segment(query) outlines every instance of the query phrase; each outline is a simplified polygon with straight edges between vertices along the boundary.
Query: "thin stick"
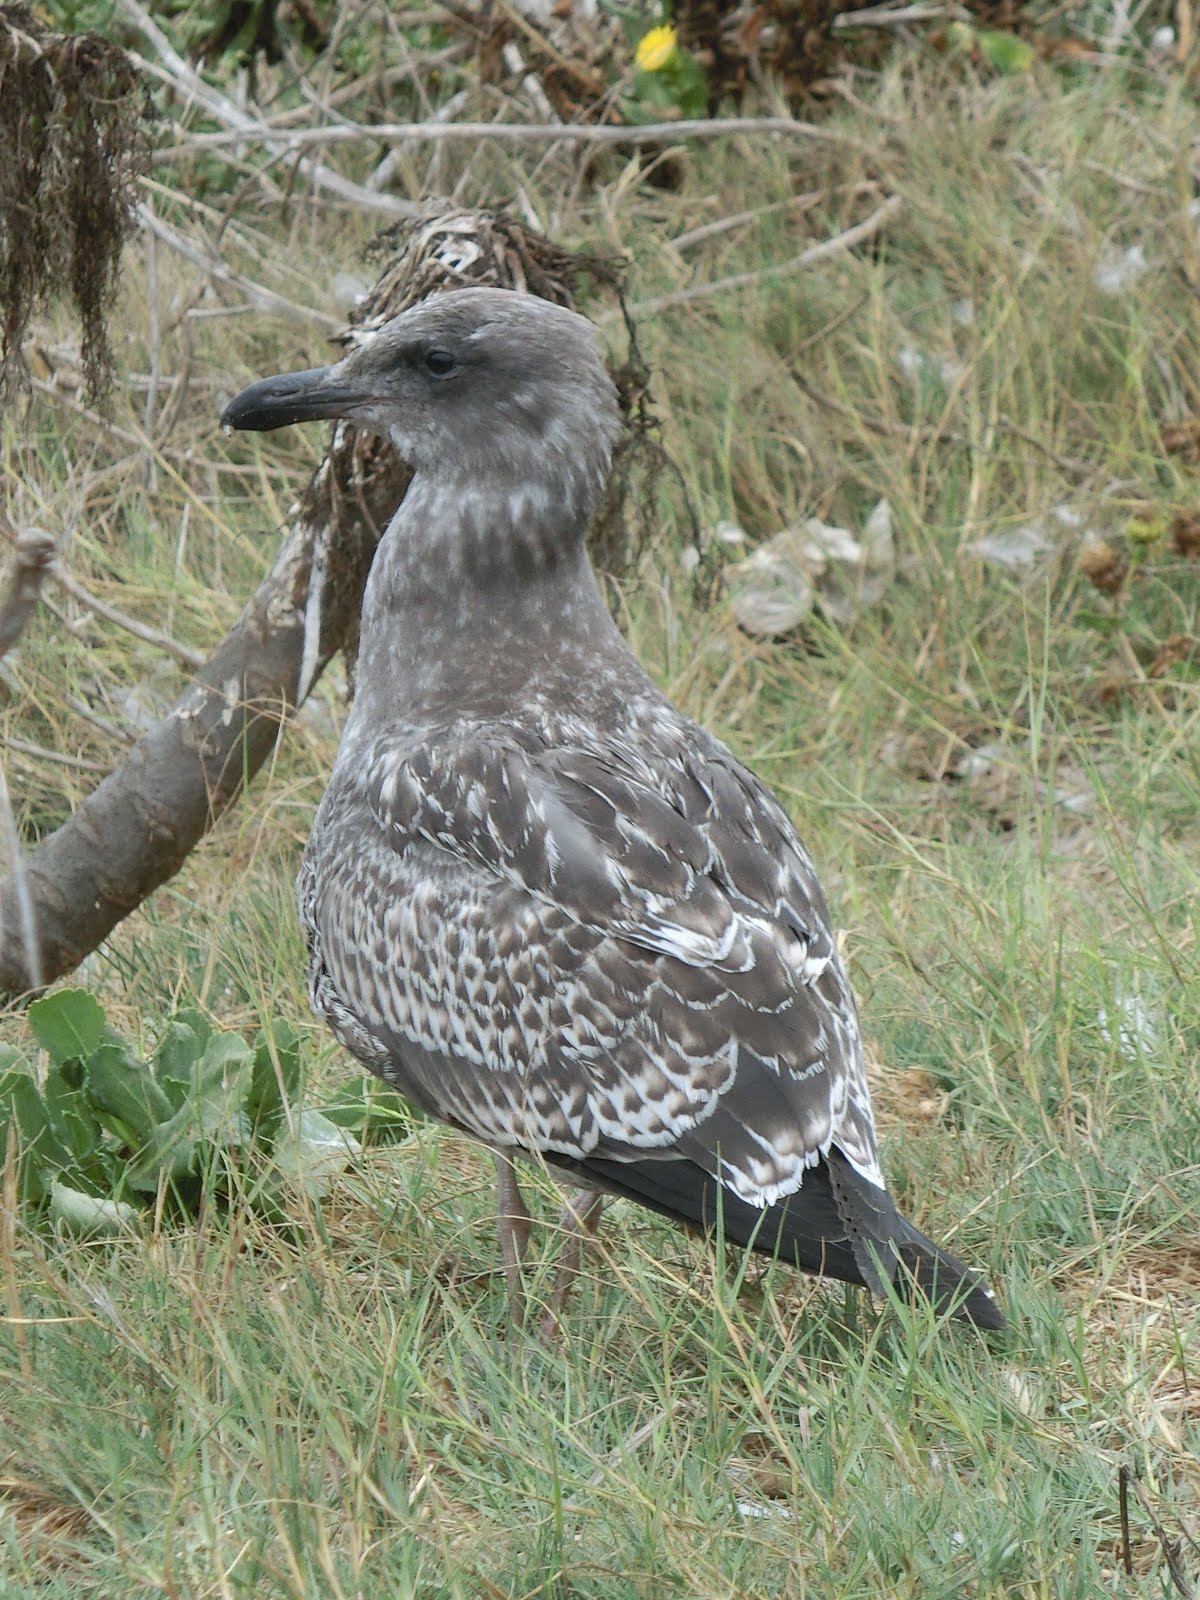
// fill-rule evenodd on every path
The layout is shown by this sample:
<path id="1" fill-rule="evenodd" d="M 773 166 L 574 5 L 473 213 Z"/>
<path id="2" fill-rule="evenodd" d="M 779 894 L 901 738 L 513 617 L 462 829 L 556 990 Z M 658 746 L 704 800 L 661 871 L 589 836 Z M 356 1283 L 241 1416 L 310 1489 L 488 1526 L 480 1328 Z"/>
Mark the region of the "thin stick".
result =
<path id="1" fill-rule="evenodd" d="M 267 132 L 262 123 L 206 83 L 175 50 L 166 36 L 137 0 L 119 0 L 119 8 L 150 43 L 172 80 L 203 106 L 206 111 L 229 129 L 228 140 L 235 143 L 255 139 Z M 398 217 L 411 217 L 418 211 L 415 204 L 388 194 L 374 193 L 334 172 L 317 162 L 302 157 L 298 162 L 299 170 L 314 187 L 350 201 L 363 208 Z"/>
<path id="2" fill-rule="evenodd" d="M 104 764 L 84 758 L 52 750 L 19 738 L 9 736 L 6 740 L 6 747 L 16 753 L 65 766 L 77 771 L 94 774 L 105 775 L 109 769 Z"/>
<path id="3" fill-rule="evenodd" d="M 1170 1576 L 1178 1592 L 1188 1600 L 1196 1600 L 1196 1593 L 1179 1558 L 1178 1544 L 1172 1541 L 1157 1518 L 1146 1497 L 1136 1476 L 1127 1469 L 1122 1469 L 1124 1482 L 1131 1488 L 1141 1508 L 1148 1519 L 1162 1550 Z"/>
<path id="4" fill-rule="evenodd" d="M 858 28 L 883 28 L 902 27 L 911 23 L 941 20 L 970 21 L 971 13 L 963 7 L 955 4 L 945 5 L 915 3 L 894 7 L 883 5 L 840 14 L 832 20 L 832 31 L 846 31 Z"/>
<path id="5" fill-rule="evenodd" d="M 680 252 L 709 239 L 744 226 L 768 216 L 795 209 L 811 209 L 822 196 L 820 191 L 813 191 L 761 207 L 728 215 L 690 229 L 668 240 L 666 244 Z"/>
<path id="6" fill-rule="evenodd" d="M 248 142 L 282 147 L 289 153 L 309 148 L 364 140 L 425 142 L 450 140 L 546 143 L 641 145 L 715 139 L 731 135 L 783 136 L 853 149 L 869 155 L 880 155 L 878 147 L 845 132 L 786 117 L 738 117 L 723 119 L 684 119 L 639 125 L 460 122 L 350 123 L 306 129 L 275 129 L 261 123 L 190 135 L 185 144 L 155 152 L 156 161 L 182 160 L 195 150 Z M 134 5 L 137 0 L 121 0 L 122 5 Z"/>
<path id="7" fill-rule="evenodd" d="M 235 271 L 215 256 L 177 231 L 141 202 L 136 210 L 140 224 L 150 234 L 207 274 L 215 281 L 244 295 L 256 310 L 309 322 L 328 332 L 340 331 L 342 324 L 339 319 L 292 301 Z"/>
<path id="8" fill-rule="evenodd" d="M 1118 1481 L 1122 1560 L 1125 1574 L 1133 1576 L 1128 1500 L 1129 1469 L 1123 1462 L 1119 1467 Z"/>
<path id="9" fill-rule="evenodd" d="M 143 430 L 149 443 L 153 439 L 158 390 L 161 373 L 160 326 L 159 321 L 157 261 L 157 239 L 155 233 L 148 229 L 146 240 L 147 295 L 149 324 L 150 364 L 143 417 Z M 148 443 L 146 458 L 147 486 L 152 494 L 158 490 L 158 470 L 152 444 Z"/>
<path id="10" fill-rule="evenodd" d="M 68 571 L 60 565 L 54 565 L 53 576 L 63 589 L 86 608 L 139 639 L 162 650 L 194 672 L 203 664 L 205 658 L 202 654 L 181 643 L 170 636 L 143 623 L 94 596 Z"/>
<path id="11" fill-rule="evenodd" d="M 877 235 L 902 206 L 901 196 L 893 195 L 865 220 L 837 235 L 811 246 L 796 257 L 763 269 L 734 275 L 630 304 L 627 309 L 632 315 L 651 315 L 672 307 L 693 302 L 713 295 L 794 274 L 853 247 Z M 611 321 L 621 313 L 611 312 L 596 321 Z"/>

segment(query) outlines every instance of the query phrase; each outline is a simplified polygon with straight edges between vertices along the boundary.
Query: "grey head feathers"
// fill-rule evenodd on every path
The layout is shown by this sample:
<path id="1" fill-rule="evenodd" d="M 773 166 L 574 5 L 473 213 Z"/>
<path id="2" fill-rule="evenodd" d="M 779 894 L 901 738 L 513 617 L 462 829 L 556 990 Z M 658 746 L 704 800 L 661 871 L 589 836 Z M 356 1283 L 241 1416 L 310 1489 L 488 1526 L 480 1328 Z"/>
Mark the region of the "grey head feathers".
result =
<path id="1" fill-rule="evenodd" d="M 401 457 L 430 483 L 452 482 L 460 492 L 476 485 L 494 495 L 546 492 L 552 500 L 566 501 L 585 522 L 606 479 L 621 424 L 615 387 L 604 365 L 594 329 L 583 317 L 537 297 L 478 287 L 433 297 L 389 322 L 333 366 L 263 380 L 247 389 L 226 408 L 222 423 L 235 428 L 268 429 L 303 420 L 347 417 L 391 440 Z"/>
<path id="2" fill-rule="evenodd" d="M 577 315 L 521 293 L 478 289 L 440 295 L 403 314 L 333 366 L 255 383 L 225 410 L 229 426 L 264 429 L 310 418 L 347 417 L 388 437 L 416 473 L 376 555 L 365 596 L 356 697 L 297 885 L 315 1009 L 356 1057 L 427 1111 L 503 1152 L 519 1153 L 700 1228 L 723 1216 L 727 1238 L 877 1290 L 902 1285 L 985 1327 L 1004 1323 L 987 1286 L 899 1216 L 882 1177 L 855 1006 L 814 869 L 785 811 L 729 751 L 669 703 L 640 667 L 611 621 L 587 559 L 584 536 L 620 431 L 616 396 L 591 327 Z"/>

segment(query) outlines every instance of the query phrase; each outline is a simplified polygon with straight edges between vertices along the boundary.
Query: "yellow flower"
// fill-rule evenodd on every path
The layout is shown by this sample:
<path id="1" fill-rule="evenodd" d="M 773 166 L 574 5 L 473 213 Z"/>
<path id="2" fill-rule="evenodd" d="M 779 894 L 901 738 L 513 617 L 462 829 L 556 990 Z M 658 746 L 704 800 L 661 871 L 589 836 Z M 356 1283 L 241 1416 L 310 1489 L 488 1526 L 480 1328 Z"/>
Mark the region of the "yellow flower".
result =
<path id="1" fill-rule="evenodd" d="M 652 29 L 641 38 L 636 47 L 635 58 L 637 66 L 643 71 L 654 72 L 664 67 L 676 53 L 677 37 L 675 28 L 666 24 Z"/>

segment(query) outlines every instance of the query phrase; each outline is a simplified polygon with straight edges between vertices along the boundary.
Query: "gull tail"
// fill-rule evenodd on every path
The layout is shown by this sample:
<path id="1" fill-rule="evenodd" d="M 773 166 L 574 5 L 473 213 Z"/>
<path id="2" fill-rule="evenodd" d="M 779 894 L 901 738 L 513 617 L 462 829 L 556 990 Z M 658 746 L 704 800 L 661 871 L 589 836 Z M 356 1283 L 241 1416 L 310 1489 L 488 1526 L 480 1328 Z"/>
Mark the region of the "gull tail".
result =
<path id="1" fill-rule="evenodd" d="M 913 1288 L 937 1309 L 984 1329 L 1003 1330 L 1008 1324 L 985 1280 L 899 1215 L 889 1195 L 864 1180 L 835 1147 L 827 1159 L 830 1184 L 836 1207 L 864 1281 L 878 1292 L 886 1276 L 901 1295 Z"/>
<path id="2" fill-rule="evenodd" d="M 966 1267 L 947 1251 L 934 1243 L 904 1219 L 898 1217 L 894 1244 L 900 1265 L 894 1284 L 899 1290 L 905 1287 L 905 1273 L 918 1291 L 938 1309 L 951 1311 L 955 1316 L 984 1329 L 1001 1331 L 1008 1326 L 992 1292 L 982 1277 Z"/>
<path id="3" fill-rule="evenodd" d="M 721 1223 L 727 1241 L 775 1257 L 807 1272 L 864 1286 L 881 1295 L 889 1283 L 904 1295 L 912 1289 L 939 1309 L 984 1329 L 1002 1330 L 1007 1322 L 985 1281 L 901 1217 L 889 1195 L 860 1176 L 835 1147 L 826 1159 L 807 1172 L 799 1191 L 767 1209 L 752 1206 L 721 1186 L 692 1161 L 619 1162 L 594 1158 L 585 1163 L 555 1163 L 593 1186 L 630 1199 L 691 1228 L 709 1232 Z"/>

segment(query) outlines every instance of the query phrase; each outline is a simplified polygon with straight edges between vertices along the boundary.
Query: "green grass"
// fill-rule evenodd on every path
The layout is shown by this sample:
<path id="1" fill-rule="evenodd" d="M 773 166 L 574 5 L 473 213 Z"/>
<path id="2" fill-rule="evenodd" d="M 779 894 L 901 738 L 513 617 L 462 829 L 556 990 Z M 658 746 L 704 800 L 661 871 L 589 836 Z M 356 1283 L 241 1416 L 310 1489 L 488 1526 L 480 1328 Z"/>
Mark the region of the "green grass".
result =
<path id="1" fill-rule="evenodd" d="M 754 543 L 811 514 L 856 529 L 881 495 L 892 506 L 900 568 L 882 603 L 843 628 L 817 618 L 794 639 L 763 644 L 739 633 L 725 605 L 696 606 L 682 553 L 688 524 L 676 481 L 660 484 L 661 539 L 613 597 L 637 650 L 667 689 L 779 789 L 822 868 L 862 1002 L 890 1180 L 913 1220 L 994 1275 L 1015 1325 L 1005 1345 L 713 1252 L 623 1204 L 611 1210 L 556 1350 L 507 1334 L 486 1156 L 425 1123 L 401 1146 L 370 1151 L 321 1209 L 299 1207 L 291 1243 L 239 1209 L 135 1242 L 87 1244 L 37 1233 L 10 1215 L 0 1238 L 7 1316 L 0 1324 L 0 1594 L 13 1597 L 598 1597 L 1156 1596 L 1168 1587 L 1159 1542 L 1131 1502 L 1132 1576 L 1122 1570 L 1117 1468 L 1129 1465 L 1171 1537 L 1197 1524 L 1200 1216 L 1200 678 L 1195 655 L 1158 669 L 1168 639 L 1200 632 L 1198 563 L 1136 533 L 1200 508 L 1195 469 L 1162 449 L 1159 428 L 1200 410 L 1200 272 L 1185 159 L 1194 111 L 1174 84 L 1094 72 L 963 85 L 927 59 L 902 61 L 873 88 L 871 109 L 834 117 L 876 154 L 736 141 L 688 153 L 682 189 L 663 191 L 601 162 L 602 185 L 574 185 L 568 159 L 489 155 L 467 171 L 465 198 L 490 202 L 522 185 L 565 242 L 613 243 L 633 254 L 635 299 L 783 259 L 865 215 L 878 198 L 841 187 L 873 180 L 904 203 L 874 248 L 648 318 L 641 329 L 667 440 L 703 525 L 733 518 Z M 227 444 L 214 430 L 219 396 L 259 373 L 323 359 L 311 331 L 253 316 L 167 332 L 163 368 L 192 380 L 147 484 L 136 395 L 115 416 L 131 445 L 60 406 L 2 435 L 15 517 L 73 531 L 70 563 L 95 592 L 202 651 L 235 618 L 318 445 L 310 430 Z M 180 1004 L 200 1004 L 228 1027 L 307 1018 L 290 882 L 345 710 L 335 672 L 235 813 L 83 972 L 124 1030 L 138 1036 Z M 115 742 L 66 704 L 65 690 L 113 724 L 175 692 L 183 669 L 50 592 L 68 622 L 45 614 L 22 643 L 4 733 L 103 766 Z M 318 309 L 367 230 L 354 220 L 298 207 L 291 224 L 255 220 L 256 274 Z M 30 835 L 55 824 L 94 777 L 10 749 L 5 765 Z M 1078 534 L 1054 519 L 1064 505 L 1136 563 L 1120 599 L 1098 593 L 1076 569 Z M 775 213 L 677 257 L 666 241 L 699 223 L 779 200 L 793 189 L 827 194 L 806 214 Z M 1031 573 L 981 563 L 976 542 L 1032 522 L 1057 531 L 1058 548 Z M 131 256 L 117 334 L 127 366 L 147 371 L 146 274 Z M 1096 262 L 1140 241 L 1149 270 L 1120 296 L 1096 287 Z M 313 1026 L 307 1068 L 314 1085 L 358 1070 Z M 195 296 L 196 282 L 159 250 L 160 296 Z M 1155 1036 L 1121 1042 L 1116 1021 L 1136 997 Z M 897 363 L 906 344 L 930 356 L 917 383 Z M 992 746 L 992 770 L 963 776 L 963 757 Z"/>

